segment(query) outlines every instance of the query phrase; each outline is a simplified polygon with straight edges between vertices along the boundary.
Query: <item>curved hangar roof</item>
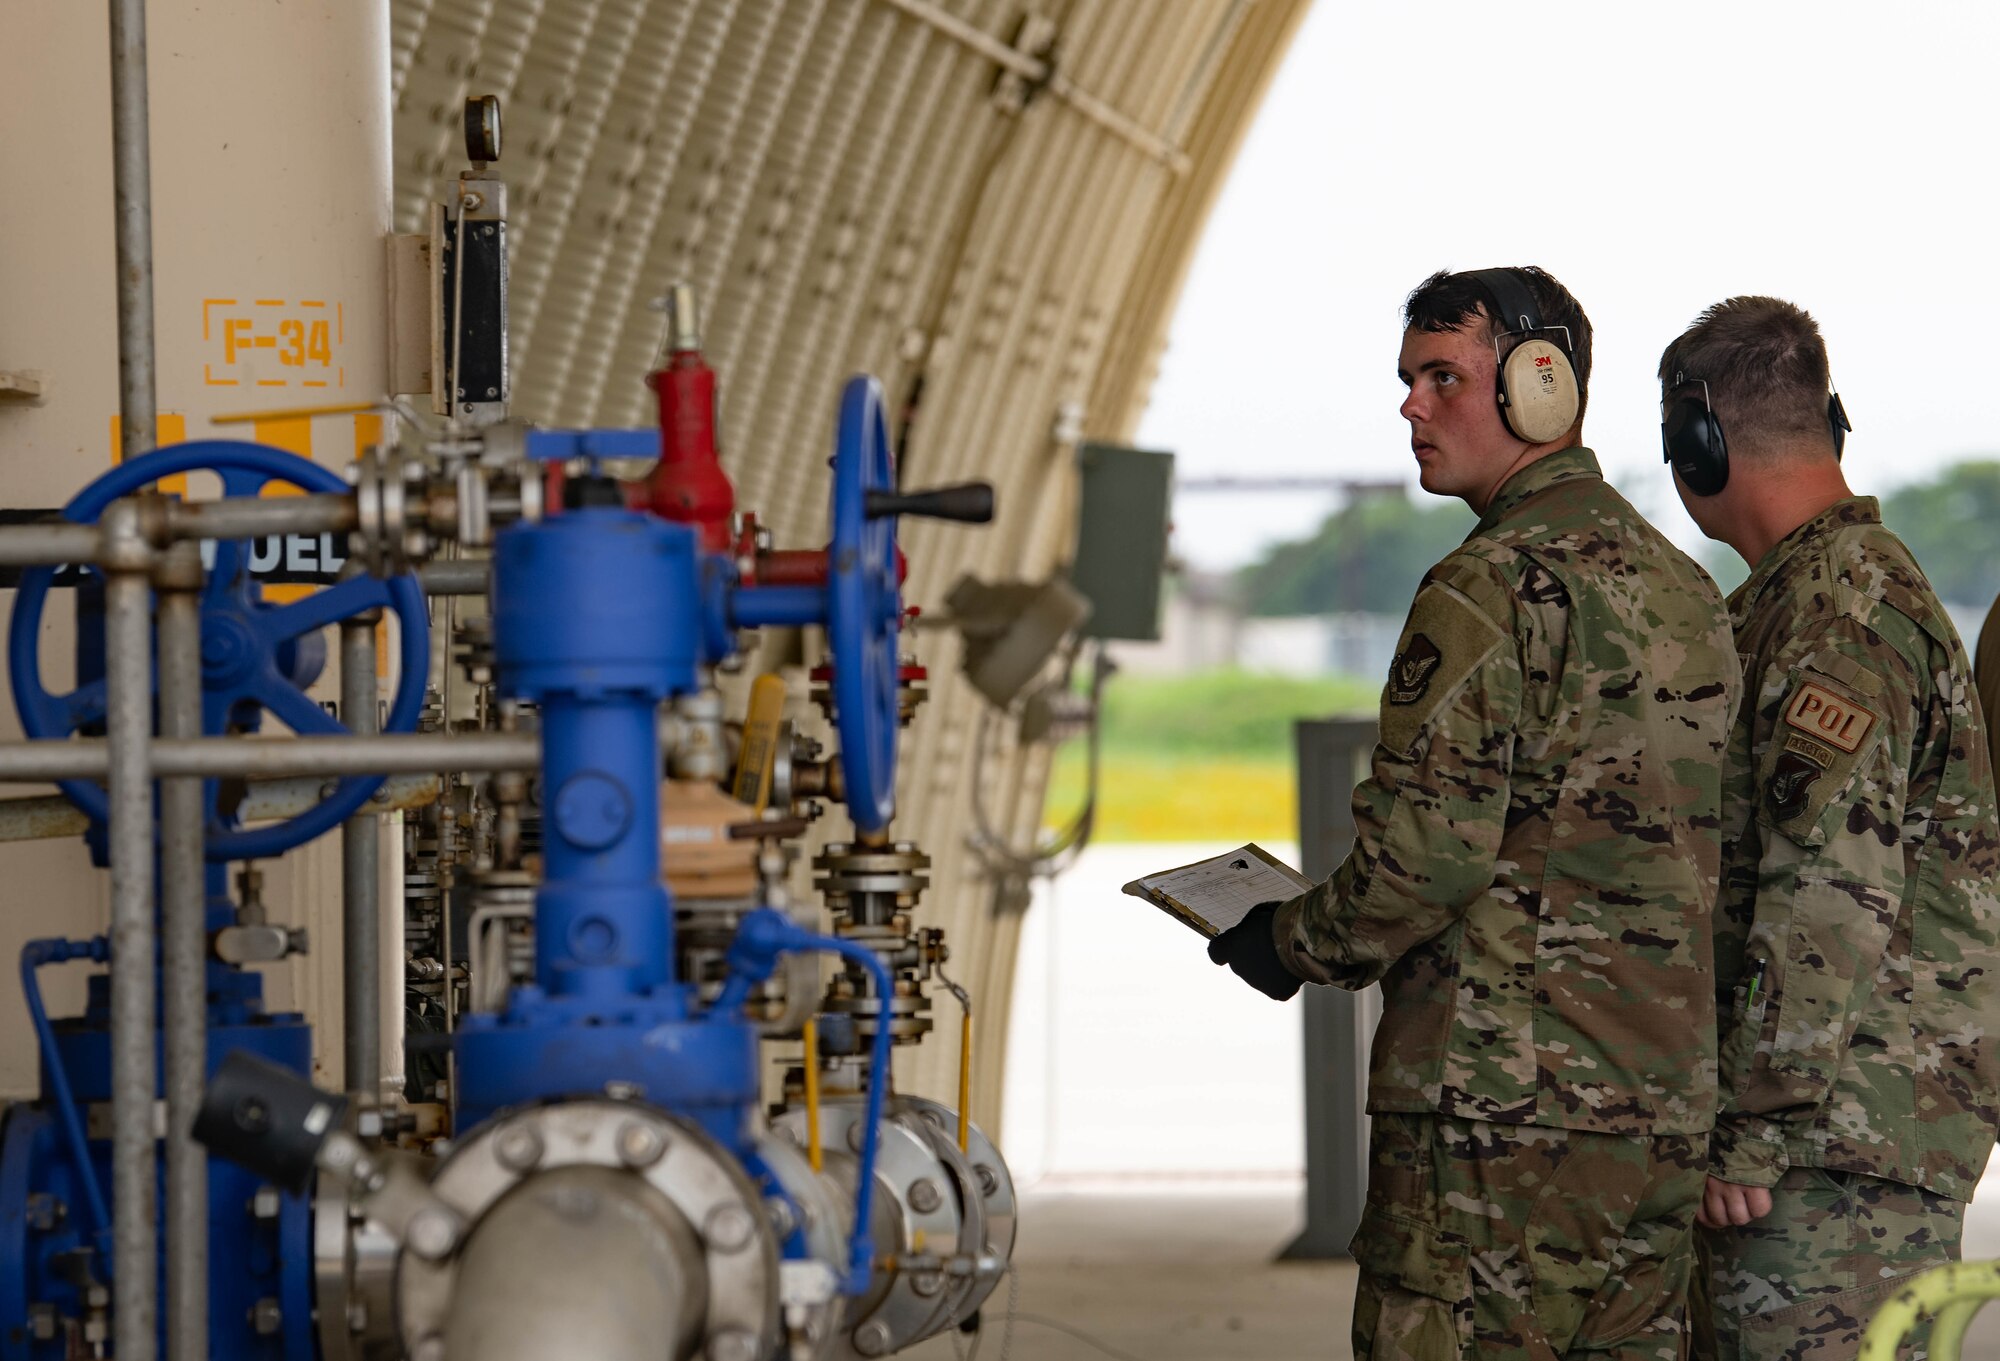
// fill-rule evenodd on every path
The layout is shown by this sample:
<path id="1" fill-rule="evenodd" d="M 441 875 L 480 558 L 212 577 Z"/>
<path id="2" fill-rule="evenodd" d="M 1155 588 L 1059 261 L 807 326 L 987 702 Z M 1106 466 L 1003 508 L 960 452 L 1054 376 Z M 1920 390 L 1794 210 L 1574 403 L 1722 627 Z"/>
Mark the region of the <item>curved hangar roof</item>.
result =
<path id="1" fill-rule="evenodd" d="M 460 103 L 469 93 L 501 96 L 507 139 L 496 171 L 510 184 L 512 344 L 516 415 L 540 424 L 648 424 L 651 398 L 641 381 L 660 337 L 655 300 L 677 279 L 696 283 L 723 392 L 725 458 L 740 498 L 787 544 L 824 537 L 825 461 L 839 383 L 855 370 L 880 375 L 906 433 L 899 454 L 909 486 L 983 477 L 996 485 L 1000 514 L 991 529 L 907 524 L 911 602 L 935 608 L 957 577 L 1042 579 L 1072 551 L 1074 440 L 1128 438 L 1143 404 L 1176 294 L 1204 217 L 1307 2 L 1303 0 L 684 0 L 393 0 L 397 230 L 421 230 L 431 201 L 462 167 Z M 1021 896 L 971 854 L 970 750 L 984 701 L 957 677 L 957 639 L 943 629 L 922 636 L 933 696 L 905 738 L 898 831 L 935 857 L 924 920 L 947 927 L 957 971 L 981 1005 L 983 1033 L 997 1041 L 1004 1031 Z M 1048 753 L 1001 737 L 986 802 L 1024 843 L 1037 826 Z M 911 1085 L 944 1093 L 957 1064 L 949 1044 L 929 1043 L 909 1056 Z M 974 1107 L 989 1119 L 999 1098 L 1000 1045 L 981 1053 Z"/>

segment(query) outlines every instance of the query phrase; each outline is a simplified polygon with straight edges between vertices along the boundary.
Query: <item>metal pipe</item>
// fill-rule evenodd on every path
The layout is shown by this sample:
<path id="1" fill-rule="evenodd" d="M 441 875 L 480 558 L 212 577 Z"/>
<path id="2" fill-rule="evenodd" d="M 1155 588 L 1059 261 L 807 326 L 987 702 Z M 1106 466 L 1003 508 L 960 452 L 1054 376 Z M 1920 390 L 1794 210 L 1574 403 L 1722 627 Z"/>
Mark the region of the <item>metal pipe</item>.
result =
<path id="1" fill-rule="evenodd" d="M 24 523 L 0 528 L 0 566 L 52 566 L 65 564 L 95 562 L 99 555 L 101 538 L 96 526 L 52 521 L 44 523 Z"/>
<path id="2" fill-rule="evenodd" d="M 203 780 L 182 776 L 160 781 L 160 815 L 165 1092 L 167 1105 L 166 1196 L 167 1351 L 170 1361 L 208 1361 L 208 1202 L 206 1152 L 192 1137 L 192 1121 L 201 1104 L 206 1066 L 206 882 Z M 159 718 L 162 737 L 199 738 L 202 730 L 200 591 L 203 575 L 196 544 L 178 544 L 155 579 L 159 592 L 158 622 Z"/>
<path id="3" fill-rule="evenodd" d="M 486 1361 L 534 1361 L 563 1354 L 603 1361 L 646 1361 L 663 1356 L 732 1357 L 755 1354 L 747 1333 L 721 1332 L 714 1335 L 745 1344 L 699 1346 L 710 1285 L 699 1233 L 663 1195 L 618 1168 L 569 1166 L 537 1171 L 532 1180 L 481 1216 L 461 1251 L 458 1285 L 450 1295 L 438 1356 Z M 611 1310 L 584 1302 L 597 1299 L 617 1300 Z"/>
<path id="4" fill-rule="evenodd" d="M 63 795 L 0 799 L 0 843 L 44 839 L 60 839 L 84 834 L 90 826 L 87 816 Z M 247 782 L 245 796 L 237 810 L 237 819 L 244 824 L 273 821 L 302 814 L 324 799 L 325 780 L 319 777 L 261 778 Z M 437 775 L 393 775 L 370 803 L 377 813 L 390 813 L 424 806 L 437 800 L 442 783 Z"/>
<path id="5" fill-rule="evenodd" d="M 145 0 L 111 0 L 109 12 L 112 106 L 120 406 L 122 457 L 131 458 L 154 449 L 156 440 L 153 268 L 151 224 L 149 112 Z M 148 1359 L 154 1342 L 149 1332 L 145 1343 Z"/>
<path id="6" fill-rule="evenodd" d="M 114 1322 L 119 1361 L 153 1361 L 157 1354 L 158 1267 L 156 1205 L 157 1168 L 153 1116 L 156 1083 L 155 1052 L 154 813 L 149 751 L 152 717 L 150 592 L 145 574 L 120 564 L 107 573 L 106 598 L 108 764 L 111 876 L 111 1036 L 113 1124 Z M 107 529 L 115 516 L 131 532 L 125 543 L 136 542 L 136 517 L 129 502 L 118 502 L 106 511 Z M 115 529 L 106 544 L 122 541 Z"/>
<path id="7" fill-rule="evenodd" d="M 1034 84 L 1040 84 L 1073 107 L 1077 112 L 1179 175 L 1186 175 L 1192 167 L 1191 157 L 1181 148 L 1080 86 L 1045 59 L 1015 47 L 950 13 L 932 0 L 884 0 L 887 4 Z"/>
<path id="8" fill-rule="evenodd" d="M 343 825 L 343 974 L 345 1009 L 345 1070 L 347 1091 L 362 1105 L 372 1107 L 380 1102 L 381 1071 L 380 850 L 380 817 L 372 808 L 364 808 Z M 341 623 L 341 715 L 349 729 L 365 737 L 377 731 L 376 615 L 372 612 Z"/>
<path id="9" fill-rule="evenodd" d="M 417 574 L 424 593 L 429 596 L 454 596 L 485 595 L 490 592 L 491 561 L 484 558 L 462 558 L 434 560 L 420 567 Z"/>
<path id="10" fill-rule="evenodd" d="M 293 534 L 350 533 L 359 527 L 359 513 L 354 495 L 345 493 L 320 493 L 278 497 L 235 497 L 209 501 L 171 501 L 165 507 L 167 531 L 175 538 L 234 540 Z"/>
<path id="11" fill-rule="evenodd" d="M 299 738 L 294 739 L 204 738 L 153 742 L 151 770 L 160 777 L 191 775 L 207 778 L 285 775 L 333 776 L 461 771 L 537 770 L 539 764 L 540 738 L 534 733 L 471 733 Z M 107 743 L 100 739 L 45 740 L 0 744 L 0 782 L 39 782 L 58 779 L 106 779 Z"/>

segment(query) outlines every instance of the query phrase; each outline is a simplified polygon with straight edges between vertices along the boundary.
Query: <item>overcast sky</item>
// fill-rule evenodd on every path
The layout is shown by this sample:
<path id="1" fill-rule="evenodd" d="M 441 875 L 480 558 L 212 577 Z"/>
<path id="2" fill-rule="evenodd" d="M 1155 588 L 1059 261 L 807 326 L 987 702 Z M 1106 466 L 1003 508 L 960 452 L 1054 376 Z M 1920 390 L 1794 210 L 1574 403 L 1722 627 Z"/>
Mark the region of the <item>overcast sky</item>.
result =
<path id="1" fill-rule="evenodd" d="M 1993 53 L 2000 50 L 2000 6 L 1988 4 L 1707 3 L 1533 7 L 1441 0 L 1420 7 L 1317 1 L 1277 76 L 1213 214 L 1184 292 L 1138 442 L 1177 452 L 1179 475 L 1318 472 L 1416 482 L 1395 372 L 1401 299 L 1430 270 L 1530 263 L 1550 269 L 1580 298 L 1596 329 L 1586 435 L 1620 488 L 1687 548 L 1702 542 L 1679 508 L 1659 456 L 1655 367 L 1660 350 L 1705 304 L 1738 292 L 1774 293 L 1804 305 L 1820 320 L 1854 430 L 1846 448 L 1850 481 L 1862 492 L 1882 492 L 1970 454 L 2000 454 L 1995 355 L 1999 313 Z M 1279 496 L 1183 496 L 1175 508 L 1176 551 L 1199 567 L 1236 566 L 1271 541 L 1308 534 L 1336 503 L 1290 492 Z"/>

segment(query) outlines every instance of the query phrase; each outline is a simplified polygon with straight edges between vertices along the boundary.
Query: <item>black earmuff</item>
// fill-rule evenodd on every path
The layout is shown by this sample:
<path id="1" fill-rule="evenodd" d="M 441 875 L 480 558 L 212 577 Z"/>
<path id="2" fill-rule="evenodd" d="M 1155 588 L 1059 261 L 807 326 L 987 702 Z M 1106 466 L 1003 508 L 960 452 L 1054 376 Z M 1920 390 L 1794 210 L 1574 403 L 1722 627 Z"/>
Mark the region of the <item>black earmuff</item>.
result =
<path id="1" fill-rule="evenodd" d="M 1705 380 L 1688 380 L 1676 373 L 1672 390 L 1700 384 L 1699 398 L 1689 391 L 1667 402 L 1662 414 L 1661 430 L 1664 461 L 1671 465 L 1692 493 L 1705 497 L 1719 493 L 1726 486 L 1730 472 L 1727 444 L 1720 421 L 1714 413 Z"/>
<path id="2" fill-rule="evenodd" d="M 1705 380 L 1690 380 L 1677 373 L 1668 391 L 1701 385 L 1699 399 L 1690 391 L 1664 403 L 1661 429 L 1664 461 L 1672 465 L 1690 491 L 1705 498 L 1723 491 L 1729 479 L 1729 455 L 1721 423 L 1714 411 Z M 1837 390 L 1829 391 L 1827 416 L 1836 462 L 1843 456 L 1845 436 L 1853 428 Z"/>
<path id="3" fill-rule="evenodd" d="M 1544 327 L 1532 291 L 1509 269 L 1485 269 L 1465 273 L 1491 298 L 1496 326 L 1496 400 L 1507 428 L 1518 438 L 1532 444 L 1550 443 L 1573 428 L 1582 406 L 1582 393 L 1574 362 L 1568 327 Z M 1501 336 L 1524 336 L 1511 350 L 1501 354 Z M 1562 342 L 1549 338 L 1559 334 Z"/>

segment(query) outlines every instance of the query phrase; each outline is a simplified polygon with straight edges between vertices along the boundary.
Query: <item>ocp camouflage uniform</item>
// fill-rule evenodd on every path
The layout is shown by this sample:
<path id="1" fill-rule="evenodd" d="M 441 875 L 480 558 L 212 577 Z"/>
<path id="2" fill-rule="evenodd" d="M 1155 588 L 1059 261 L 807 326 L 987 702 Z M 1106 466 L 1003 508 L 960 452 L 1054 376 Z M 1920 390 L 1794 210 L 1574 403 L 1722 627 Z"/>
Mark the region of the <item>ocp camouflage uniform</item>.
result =
<path id="1" fill-rule="evenodd" d="M 1604 482 L 1588 449 L 1546 455 L 1508 481 L 1465 543 L 1428 573 L 1407 620 L 1385 692 L 1372 775 L 1355 792 L 1356 848 L 1330 880 L 1280 907 L 1274 929 L 1281 956 L 1301 977 L 1355 989 L 1381 981 L 1384 1013 L 1373 1045 L 1368 1108 L 1375 1115 L 1369 1205 L 1352 1249 L 1363 1270 L 1354 1326 L 1356 1356 L 1539 1358 L 1583 1350 L 1672 1359 L 1684 1348 L 1683 1304 L 1716 1082 L 1710 915 L 1717 887 L 1721 762 L 1738 685 L 1721 599 L 1709 579 Z"/>
<path id="2" fill-rule="evenodd" d="M 1776 545 L 1730 601 L 1747 694 L 1730 746 L 1717 952 L 1723 1100 L 1713 1140 L 1713 1172 L 1727 1181 L 1774 1188 L 1774 1211 L 1747 1227 L 1705 1233 L 1720 1355 L 1728 1357 L 1852 1357 L 1868 1319 L 1905 1274 L 1957 1258 L 1962 1214 L 1992 1148 L 2000 1099 L 2000 837 L 1987 736 L 1965 648 L 1904 544 L 1883 527 L 1873 498 L 1840 501 Z"/>

